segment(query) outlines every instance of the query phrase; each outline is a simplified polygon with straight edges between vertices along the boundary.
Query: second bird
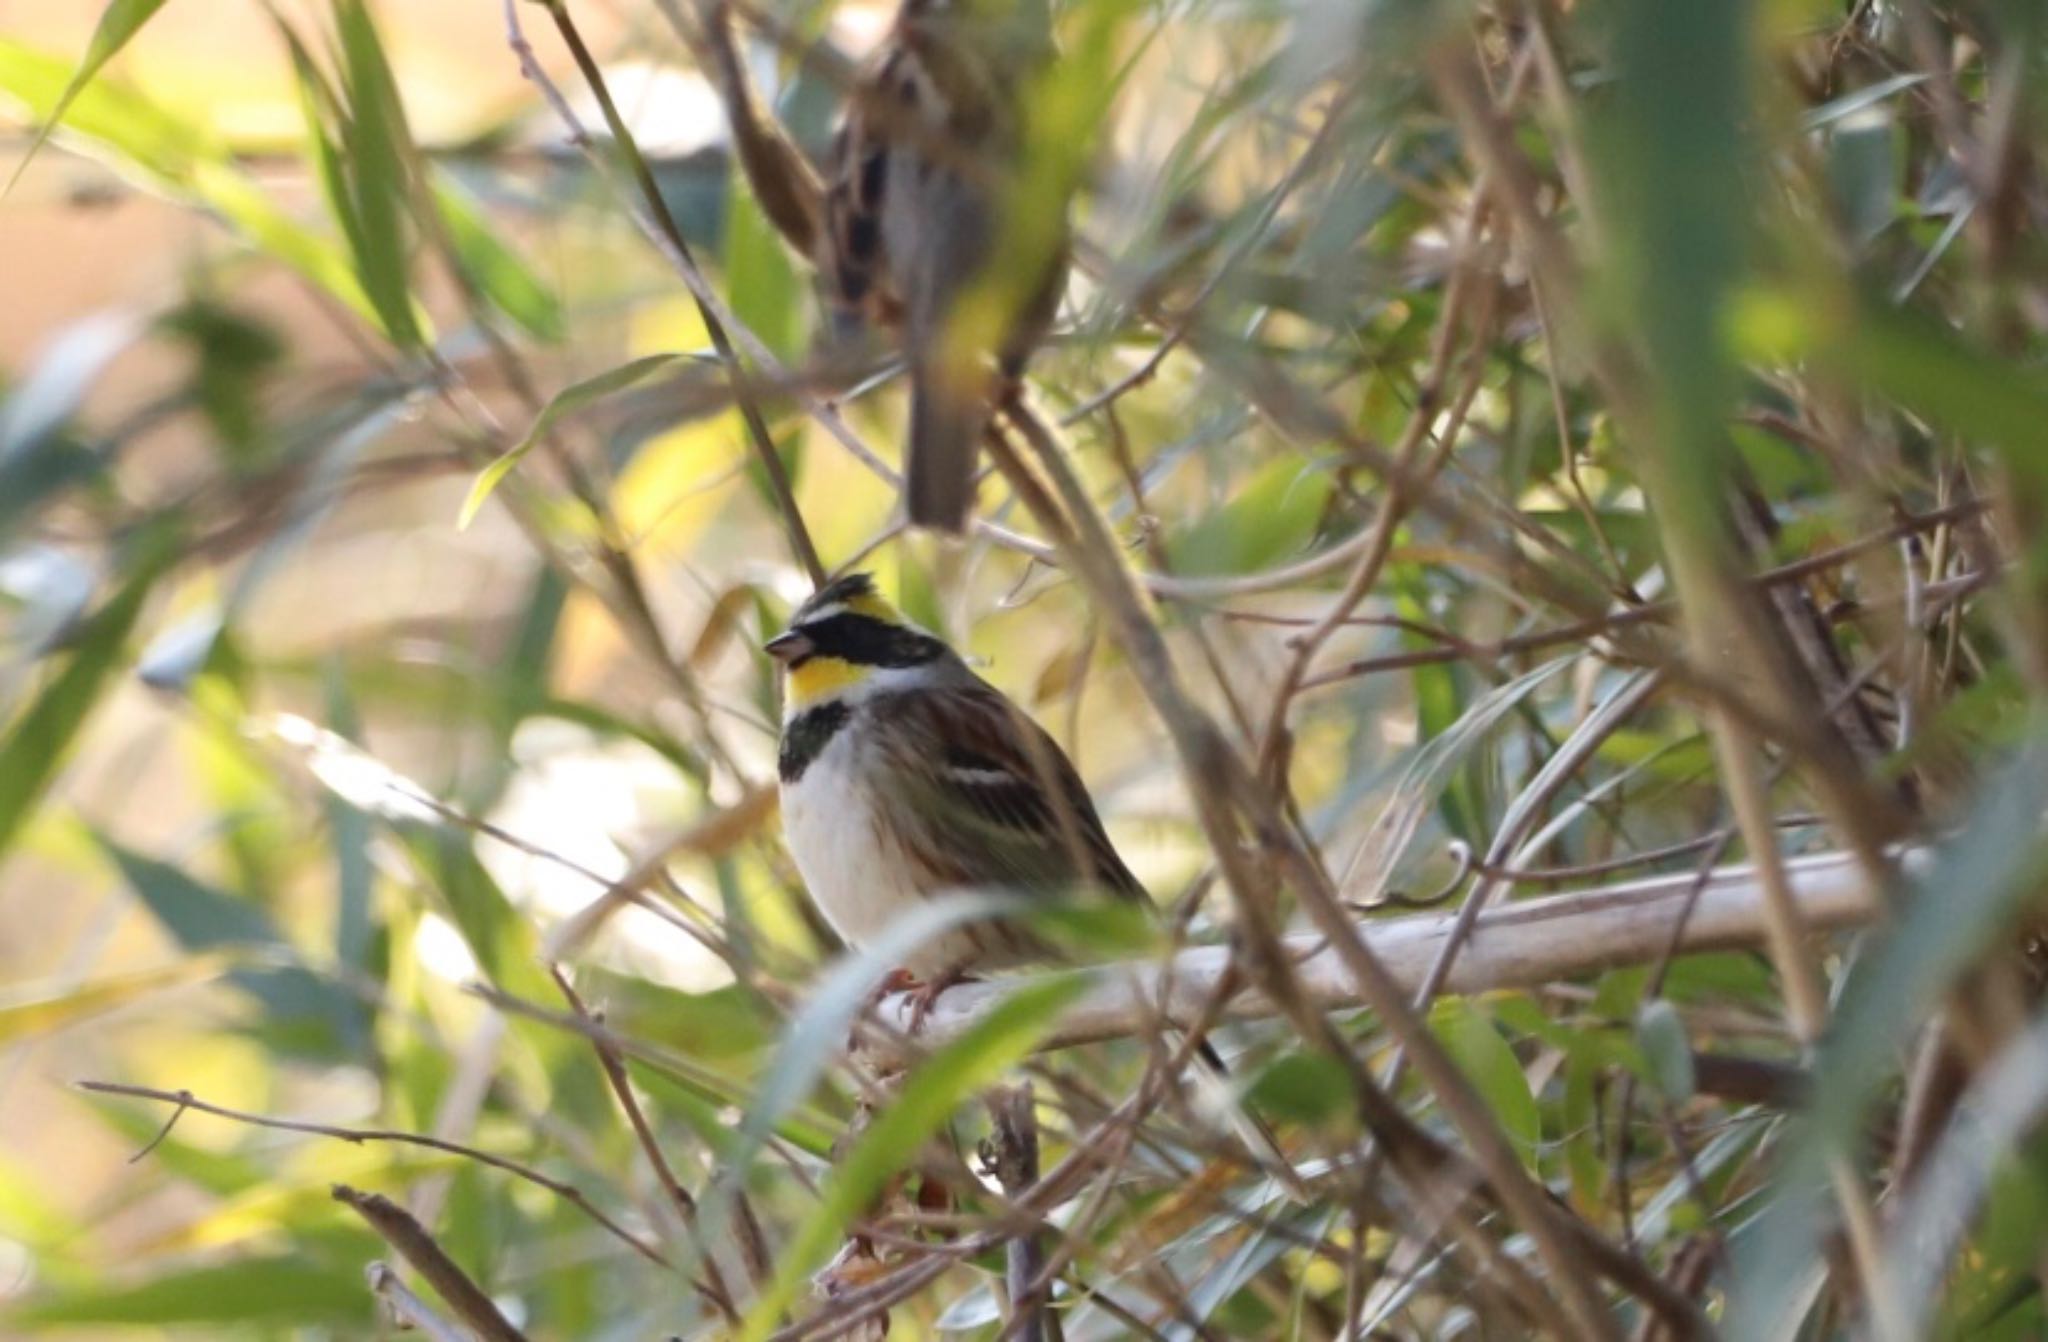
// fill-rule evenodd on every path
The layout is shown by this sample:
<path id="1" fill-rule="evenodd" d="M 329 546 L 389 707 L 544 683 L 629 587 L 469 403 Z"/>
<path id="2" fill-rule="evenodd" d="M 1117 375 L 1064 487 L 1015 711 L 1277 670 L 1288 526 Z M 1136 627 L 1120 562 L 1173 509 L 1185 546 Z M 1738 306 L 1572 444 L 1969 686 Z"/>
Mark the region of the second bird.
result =
<path id="1" fill-rule="evenodd" d="M 979 441 L 994 402 L 1016 378 L 1053 319 L 1067 268 L 1064 205 L 1038 199 L 1024 188 L 1026 93 L 1053 56 L 1048 0 L 904 0 L 888 39 L 865 68 L 851 95 L 832 150 L 819 264 L 829 299 L 840 314 L 899 331 L 909 366 L 912 411 L 904 465 L 906 510 L 911 524 L 959 533 L 971 512 Z M 1057 210 L 1051 220 L 1024 219 L 1023 210 Z"/>

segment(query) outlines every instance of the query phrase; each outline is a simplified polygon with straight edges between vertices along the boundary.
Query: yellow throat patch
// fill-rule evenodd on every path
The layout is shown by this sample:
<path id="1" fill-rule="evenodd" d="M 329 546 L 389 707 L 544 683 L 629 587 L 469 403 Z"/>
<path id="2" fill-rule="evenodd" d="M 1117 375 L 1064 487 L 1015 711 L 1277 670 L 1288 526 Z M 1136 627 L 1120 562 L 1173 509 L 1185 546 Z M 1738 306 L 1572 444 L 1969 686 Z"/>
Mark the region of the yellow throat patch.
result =
<path id="1" fill-rule="evenodd" d="M 787 710 L 796 712 L 823 702 L 866 679 L 872 669 L 836 657 L 814 655 L 800 666 L 787 673 Z"/>

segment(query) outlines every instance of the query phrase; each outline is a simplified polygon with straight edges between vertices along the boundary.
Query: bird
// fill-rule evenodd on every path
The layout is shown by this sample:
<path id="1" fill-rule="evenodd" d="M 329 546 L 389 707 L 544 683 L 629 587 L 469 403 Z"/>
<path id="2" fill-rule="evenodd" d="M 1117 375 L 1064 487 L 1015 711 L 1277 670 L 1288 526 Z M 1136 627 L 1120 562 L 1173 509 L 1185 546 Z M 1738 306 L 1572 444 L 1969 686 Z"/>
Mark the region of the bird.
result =
<path id="1" fill-rule="evenodd" d="M 1065 201 L 1049 204 L 1025 183 L 1025 105 L 1030 84 L 1054 57 L 1049 0 L 903 0 L 889 34 L 855 80 L 828 154 L 817 262 L 826 299 L 840 330 L 864 324 L 895 332 L 904 347 L 911 390 L 903 489 L 910 524 L 956 534 L 964 530 L 972 505 L 979 440 L 995 403 L 1012 394 L 1031 353 L 1048 332 L 1064 287 L 1068 253 Z M 1056 214 L 1052 219 L 1024 218 L 1040 208 Z"/>
<path id="2" fill-rule="evenodd" d="M 1009 697 L 975 673 L 947 642 L 908 620 L 879 592 L 870 573 L 852 572 L 829 582 L 798 606 L 784 629 L 762 646 L 781 667 L 784 700 L 778 771 L 785 842 L 816 905 L 841 938 L 856 949 L 872 944 L 916 902 L 960 889 L 998 890 L 1028 901 L 1088 895 L 1153 907 L 1151 897 L 1116 850 L 1072 761 L 1054 738 Z M 912 989 L 912 1032 L 944 989 L 972 974 L 1058 962 L 1062 953 L 1016 920 L 997 917 L 955 925 L 923 943 L 884 985 Z M 1230 1123 L 1291 1196 L 1304 1197 L 1298 1177 L 1269 1127 L 1233 1105 Z M 1206 1038 L 1194 1047 L 1202 1069 L 1220 1081 L 1228 1069 Z"/>
<path id="3" fill-rule="evenodd" d="M 1000 890 L 1026 899 L 1088 894 L 1150 905 L 1149 895 L 1118 854 L 1074 765 L 1057 741 L 1007 696 L 976 674 L 947 642 L 911 622 L 880 594 L 871 574 L 857 571 L 830 582 L 805 601 L 763 650 L 781 666 L 784 704 L 778 768 L 785 842 L 816 905 L 843 941 L 857 948 L 873 943 L 916 901 L 960 889 Z M 968 972 L 1014 968 L 1053 959 L 1057 952 L 1012 919 L 960 924 L 923 945 L 902 968 L 929 998 Z"/>

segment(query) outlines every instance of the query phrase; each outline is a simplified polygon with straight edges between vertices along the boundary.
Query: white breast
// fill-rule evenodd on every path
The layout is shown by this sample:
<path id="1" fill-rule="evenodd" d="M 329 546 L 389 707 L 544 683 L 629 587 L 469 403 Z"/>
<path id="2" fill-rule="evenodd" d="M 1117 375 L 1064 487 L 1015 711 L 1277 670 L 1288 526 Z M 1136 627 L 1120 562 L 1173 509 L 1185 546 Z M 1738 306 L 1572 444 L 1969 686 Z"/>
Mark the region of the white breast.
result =
<path id="1" fill-rule="evenodd" d="M 840 731 L 795 784 L 780 788 L 785 838 L 814 903 L 841 938 L 856 949 L 872 943 L 904 910 L 927 893 L 915 887 L 912 868 L 893 837 L 880 822 L 871 803 L 869 768 L 856 723 Z M 972 938 L 955 932 L 927 944 L 901 967 L 923 977 L 978 959 Z"/>
<path id="2" fill-rule="evenodd" d="M 893 889 L 892 868 L 857 765 L 856 730 L 842 729 L 796 783 L 783 785 L 781 795 L 786 840 L 813 900 L 840 936 L 854 946 L 866 944 L 886 926 L 891 907 L 905 895 Z"/>

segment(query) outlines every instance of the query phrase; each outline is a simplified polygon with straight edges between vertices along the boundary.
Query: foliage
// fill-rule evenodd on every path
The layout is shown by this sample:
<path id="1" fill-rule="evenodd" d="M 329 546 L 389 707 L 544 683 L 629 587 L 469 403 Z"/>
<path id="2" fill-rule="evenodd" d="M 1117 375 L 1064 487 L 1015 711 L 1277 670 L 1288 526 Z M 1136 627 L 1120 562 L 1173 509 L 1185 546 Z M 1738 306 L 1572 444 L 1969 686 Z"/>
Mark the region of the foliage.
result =
<path id="1" fill-rule="evenodd" d="M 1627 1335 L 2022 1337 L 2042 1333 L 2040 826 L 2048 791 L 2043 429 L 2048 421 L 2044 11 L 1998 0 L 1657 5 L 1061 0 L 1062 57 L 1032 94 L 1031 193 L 1006 240 L 1041 252 L 1068 191 L 1080 241 L 1057 338 L 1031 365 L 1033 423 L 1060 425 L 1063 452 L 1034 462 L 1021 416 L 963 545 L 899 534 L 892 473 L 905 415 L 892 357 L 822 329 L 782 192 L 765 206 L 735 154 L 655 142 L 656 112 L 772 78 L 760 107 L 819 152 L 864 4 L 739 6 L 738 61 L 723 6 L 518 4 L 542 84 L 457 134 L 428 130 L 403 7 L 348 0 L 269 13 L 260 49 L 301 129 L 283 152 L 135 75 L 179 5 L 113 0 L 78 51 L 0 32 L 0 94 L 21 116 L 9 211 L 89 232 L 108 195 L 202 239 L 113 308 L 74 309 L 6 370 L 0 429 L 0 1002 L 1 1333 L 358 1337 L 405 1300 L 362 1272 L 404 1246 L 328 1196 L 334 1182 L 387 1193 L 533 1337 L 844 1335 L 809 1290 L 886 1303 L 896 1337 L 1005 1335 L 1004 1257 L 1036 1226 L 1067 1338 Z M 1218 1025 L 1230 1077 L 1165 1064 L 1185 1038 L 1164 1028 L 1037 1053 L 1089 979 L 1039 978 L 893 1079 L 846 1058 L 847 1030 L 898 945 L 850 957 L 806 902 L 774 824 L 775 668 L 756 648 L 808 589 L 804 548 L 860 565 L 965 648 L 1072 751 L 1131 865 L 1178 918 L 1173 939 L 1075 913 L 1048 934 L 1144 959 L 1190 940 L 1257 952 L 1261 924 L 1322 931 L 1341 902 L 1371 921 L 1779 856 L 1850 852 L 1886 916 L 1875 929 L 1712 948 L 1391 1010 L 1360 980 L 1348 1008 Z M 977 1174 L 982 1089 L 1025 1072 L 1060 1197 L 1019 1201 Z M 1308 1196 L 1251 1167 L 1257 1129 L 1275 1132 Z M 484 5 L 474 69 L 521 68 Z M 160 1093 L 160 1105 L 75 1090 L 86 1076 Z M 462 1313 L 431 1275 L 409 1280 L 423 1309 Z M 932 907 L 906 940 L 985 905 Z"/>

